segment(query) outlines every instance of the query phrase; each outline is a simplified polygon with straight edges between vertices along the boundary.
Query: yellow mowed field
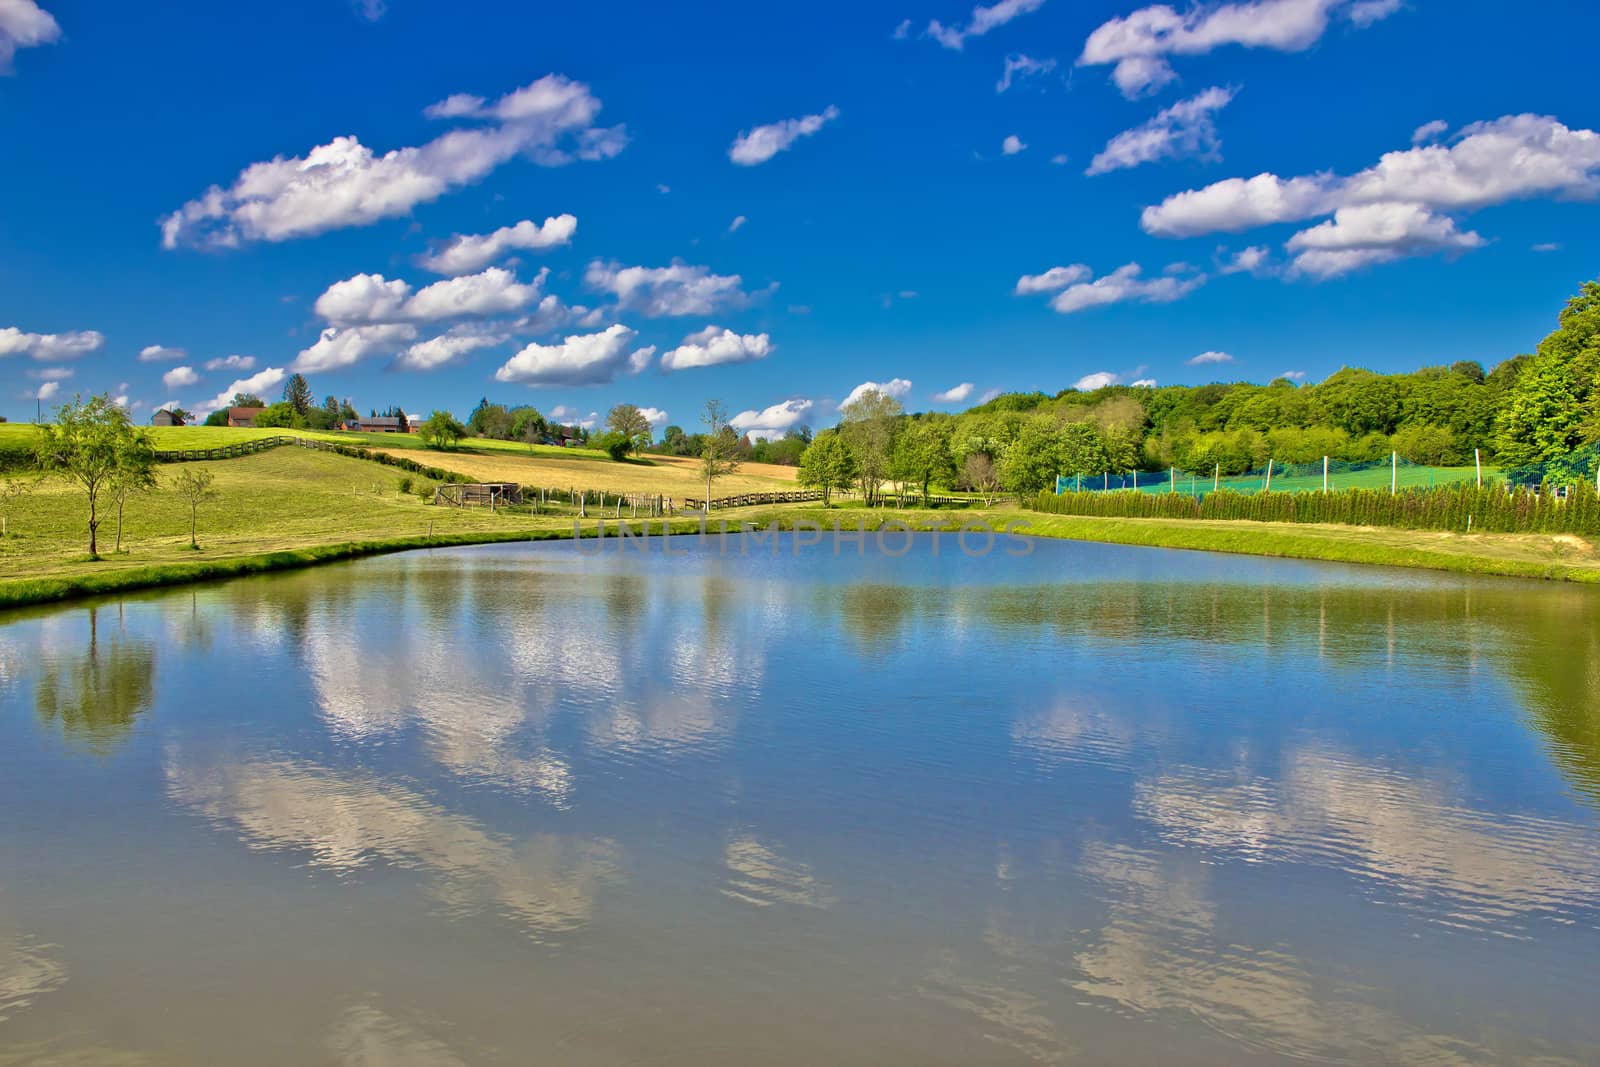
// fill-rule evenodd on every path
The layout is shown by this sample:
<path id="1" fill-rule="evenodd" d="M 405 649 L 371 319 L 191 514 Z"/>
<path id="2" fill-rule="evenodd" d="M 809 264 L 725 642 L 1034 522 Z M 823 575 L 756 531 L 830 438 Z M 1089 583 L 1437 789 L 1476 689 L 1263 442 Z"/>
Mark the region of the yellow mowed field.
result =
<path id="1" fill-rule="evenodd" d="M 464 448 L 444 452 L 389 448 L 374 442 L 373 450 L 428 463 L 484 481 L 510 481 L 525 486 L 670 496 L 678 501 L 704 498 L 705 485 L 692 458 L 651 456 L 638 460 L 618 463 L 602 453 L 552 450 L 519 453 L 511 450 Z M 764 491 L 784 491 L 796 488 L 796 468 L 762 464 L 746 464 L 734 473 L 715 480 L 712 491 L 714 497 Z"/>

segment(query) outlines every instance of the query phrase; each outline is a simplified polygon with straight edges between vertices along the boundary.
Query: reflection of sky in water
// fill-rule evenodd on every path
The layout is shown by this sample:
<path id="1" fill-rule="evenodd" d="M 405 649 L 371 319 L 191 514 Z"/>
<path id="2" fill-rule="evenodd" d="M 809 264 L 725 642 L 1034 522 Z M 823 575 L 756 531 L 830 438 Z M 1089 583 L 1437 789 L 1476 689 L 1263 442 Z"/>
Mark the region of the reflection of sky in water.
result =
<path id="1" fill-rule="evenodd" d="M 521 545 L 413 554 L 16 618 L 0 634 L 0 1067 L 21 1062 L 446 1064 L 526 1062 L 536 1053 L 563 1063 L 1200 1062 L 1594 1062 L 1600 1033 L 1584 1002 L 1600 932 L 1600 599 L 1590 590 L 1084 545 L 1043 544 L 1029 557 L 970 560 L 923 543 L 907 557 L 719 553 L 687 541 L 678 560 Z"/>

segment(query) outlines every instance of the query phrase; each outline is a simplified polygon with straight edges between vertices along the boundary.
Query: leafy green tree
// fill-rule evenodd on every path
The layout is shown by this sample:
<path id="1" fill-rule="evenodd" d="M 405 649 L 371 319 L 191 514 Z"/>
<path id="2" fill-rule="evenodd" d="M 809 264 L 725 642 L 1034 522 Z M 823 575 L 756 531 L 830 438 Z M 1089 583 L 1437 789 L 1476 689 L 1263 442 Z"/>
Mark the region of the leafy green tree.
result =
<path id="1" fill-rule="evenodd" d="M 1559 354 L 1551 353 L 1539 356 L 1521 376 L 1511 391 L 1497 423 L 1496 451 L 1501 462 L 1512 467 L 1555 459 L 1571 451 L 1581 443 L 1586 415 L 1576 389 L 1572 365 Z"/>
<path id="2" fill-rule="evenodd" d="M 629 451 L 640 451 L 649 446 L 653 437 L 653 431 L 648 419 L 636 405 L 623 403 L 610 408 L 606 424 L 609 431 L 621 435 L 627 443 Z"/>
<path id="3" fill-rule="evenodd" d="M 821 489 L 824 507 L 831 506 L 831 496 L 834 491 L 846 489 L 855 482 L 858 474 L 854 456 L 848 444 L 836 431 L 824 431 L 813 439 L 800 458 L 798 478 L 801 485 Z"/>
<path id="4" fill-rule="evenodd" d="M 304 428 L 307 424 L 306 419 L 299 414 L 291 403 L 283 401 L 269 405 L 255 416 L 254 425 L 259 428 Z"/>
<path id="5" fill-rule="evenodd" d="M 341 420 L 341 408 L 338 399 L 330 394 L 325 399 L 322 406 L 324 424 L 321 429 L 333 429 L 339 427 Z"/>
<path id="6" fill-rule="evenodd" d="M 46 476 L 58 477 L 83 490 L 87 504 L 88 552 L 90 559 L 98 559 L 97 534 L 102 519 L 101 506 L 116 476 L 133 434 L 127 413 L 102 393 L 85 402 L 78 398 L 56 409 L 54 423 L 38 426 L 35 448 L 36 463 Z"/>
<path id="7" fill-rule="evenodd" d="M 210 412 L 204 421 L 204 425 L 208 427 L 226 427 L 228 417 L 226 408 L 223 408 Z"/>
<path id="8" fill-rule="evenodd" d="M 878 502 L 881 485 L 890 475 L 889 463 L 896 421 L 903 411 L 897 399 L 876 389 L 867 389 L 840 409 L 841 419 L 840 432 L 844 435 L 855 457 L 864 500 L 870 507 Z"/>
<path id="9" fill-rule="evenodd" d="M 734 472 L 740 465 L 738 454 L 739 437 L 732 427 L 726 409 L 720 400 L 707 400 L 700 420 L 707 428 L 702 440 L 698 467 L 706 485 L 706 508 L 709 513 L 713 481 L 718 478 Z"/>
<path id="10" fill-rule="evenodd" d="M 121 553 L 125 506 L 130 496 L 155 489 L 159 483 L 155 472 L 155 450 L 153 438 L 145 429 L 130 429 L 118 451 L 115 468 L 110 481 L 109 488 L 116 507 L 116 527 L 114 553 Z"/>
<path id="11" fill-rule="evenodd" d="M 591 445 L 606 452 L 612 460 L 620 462 L 626 460 L 632 450 L 632 441 L 625 435 L 613 430 L 609 430 L 591 440 Z"/>
<path id="12" fill-rule="evenodd" d="M 548 425 L 543 415 L 536 409 L 530 406 L 522 406 L 512 410 L 511 439 L 521 441 L 530 447 L 530 452 L 535 445 L 542 443 L 548 433 Z"/>
<path id="13" fill-rule="evenodd" d="M 173 481 L 172 488 L 191 508 L 191 549 L 198 550 L 197 535 L 197 518 L 199 507 L 215 499 L 220 495 L 214 486 L 214 475 L 208 470 L 186 465 Z"/>
<path id="14" fill-rule="evenodd" d="M 682 427 L 674 424 L 667 426 L 663 432 L 661 443 L 661 450 L 670 455 L 683 456 L 693 454 L 689 444 L 689 439 Z"/>
<path id="15" fill-rule="evenodd" d="M 282 400 L 289 405 L 295 414 L 303 419 L 308 415 L 314 404 L 313 394 L 307 380 L 302 374 L 294 373 L 286 381 L 283 389 Z"/>
<path id="16" fill-rule="evenodd" d="M 922 419 L 905 426 L 895 439 L 892 466 L 895 477 L 919 486 L 923 502 L 928 500 L 930 484 L 936 482 L 947 486 L 955 483 L 956 467 L 950 449 L 951 424 L 945 420 Z"/>
<path id="17" fill-rule="evenodd" d="M 246 392 L 236 392 L 229 403 L 229 407 L 254 407 L 263 408 L 267 406 L 263 400 L 257 394 Z"/>
<path id="18" fill-rule="evenodd" d="M 423 423 L 419 431 L 419 436 L 427 447 L 439 450 L 447 450 L 453 448 L 467 433 L 467 428 L 448 412 L 435 409 Z"/>

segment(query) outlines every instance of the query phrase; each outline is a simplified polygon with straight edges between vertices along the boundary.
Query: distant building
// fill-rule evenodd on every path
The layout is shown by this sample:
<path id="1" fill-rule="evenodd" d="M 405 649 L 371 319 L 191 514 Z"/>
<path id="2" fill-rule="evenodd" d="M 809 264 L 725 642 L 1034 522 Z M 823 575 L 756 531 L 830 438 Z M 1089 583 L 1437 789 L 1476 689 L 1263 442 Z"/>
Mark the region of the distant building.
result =
<path id="1" fill-rule="evenodd" d="M 256 417 L 266 409 L 263 407 L 229 407 L 227 413 L 227 426 L 233 427 L 254 428 Z"/>
<path id="2" fill-rule="evenodd" d="M 181 415 L 169 409 L 163 408 L 156 410 L 151 419 L 151 425 L 160 427 L 184 426 L 185 422 Z"/>
<path id="3" fill-rule="evenodd" d="M 373 417 L 364 417 L 359 420 L 359 428 L 362 432 L 375 433 L 399 433 L 406 432 L 405 420 L 399 417 L 391 416 L 375 416 Z"/>

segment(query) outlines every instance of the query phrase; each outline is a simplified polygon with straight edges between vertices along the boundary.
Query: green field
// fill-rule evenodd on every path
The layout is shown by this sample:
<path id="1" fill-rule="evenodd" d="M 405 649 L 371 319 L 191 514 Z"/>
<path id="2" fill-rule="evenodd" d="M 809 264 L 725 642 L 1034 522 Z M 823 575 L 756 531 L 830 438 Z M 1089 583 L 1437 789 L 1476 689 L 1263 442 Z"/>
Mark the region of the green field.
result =
<path id="1" fill-rule="evenodd" d="M 1432 487 L 1474 481 L 1479 474 L 1474 466 L 1434 467 L 1407 465 L 1398 468 L 1396 483 L 1399 489 Z M 1204 495 L 1216 488 L 1243 493 L 1261 492 L 1267 489 L 1265 475 L 1241 476 L 1223 476 L 1215 486 L 1213 476 L 1178 472 L 1175 491 L 1182 494 Z M 1329 473 L 1328 488 L 1333 491 L 1356 489 L 1390 489 L 1391 471 L 1388 465 L 1367 470 Z M 1290 476 L 1275 472 L 1270 485 L 1271 492 L 1297 492 L 1322 491 L 1324 482 L 1320 471 L 1312 475 Z M 1174 491 L 1173 480 L 1168 472 L 1140 472 L 1139 492 L 1162 493 Z M 1497 482 L 1500 476 L 1498 468 L 1484 466 L 1482 474 L 1485 485 Z M 1085 490 L 1099 489 L 1103 483 L 1095 477 L 1083 476 L 1082 485 Z"/>

